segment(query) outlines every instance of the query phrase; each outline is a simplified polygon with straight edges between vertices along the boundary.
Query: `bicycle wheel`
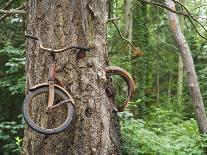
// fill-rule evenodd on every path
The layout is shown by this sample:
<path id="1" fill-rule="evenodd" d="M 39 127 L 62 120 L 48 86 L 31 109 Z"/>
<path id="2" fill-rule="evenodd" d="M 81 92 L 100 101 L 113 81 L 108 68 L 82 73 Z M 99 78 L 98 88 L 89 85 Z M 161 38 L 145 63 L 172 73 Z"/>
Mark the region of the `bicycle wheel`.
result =
<path id="1" fill-rule="evenodd" d="M 56 134 L 63 131 L 64 130 L 69 127 L 70 124 L 73 119 L 75 113 L 74 109 L 74 105 L 69 101 L 70 99 L 70 98 L 66 93 L 59 89 L 60 88 L 55 87 L 55 99 L 59 101 L 64 101 L 69 100 L 64 105 L 66 104 L 67 109 L 66 111 L 66 108 L 62 109 L 63 111 L 64 109 L 67 114 L 67 116 L 64 122 L 58 125 L 57 127 L 47 128 L 49 123 L 49 126 L 53 126 L 55 123 L 51 121 L 50 117 L 54 117 L 53 121 L 57 119 L 55 118 L 58 117 L 58 113 L 58 112 L 53 113 L 50 115 L 44 115 L 47 112 L 42 112 L 47 108 L 47 100 L 49 91 L 49 87 L 48 86 L 44 86 L 35 89 L 30 92 L 26 97 L 23 104 L 23 116 L 25 120 L 29 127 L 39 133 L 49 135 Z M 35 121 L 36 117 L 35 116 L 31 117 L 31 115 L 33 108 L 32 104 L 36 103 L 35 100 L 36 97 L 36 100 L 42 100 L 40 104 L 39 102 L 39 105 L 33 106 L 37 108 L 33 110 L 35 111 L 34 113 L 37 111 L 38 111 L 38 120 Z M 46 122 L 45 122 L 41 120 L 40 119 L 39 113 L 43 114 L 42 118 L 47 117 Z M 46 104 L 42 105 L 44 101 Z M 61 116 L 60 116 L 59 117 L 63 117 Z"/>
<path id="2" fill-rule="evenodd" d="M 127 96 L 123 102 L 121 106 L 117 106 L 117 111 L 120 112 L 124 111 L 124 109 L 128 107 L 128 104 L 133 95 L 135 91 L 135 84 L 132 77 L 131 76 L 127 71 L 122 68 L 115 66 L 107 66 L 109 67 L 105 67 L 106 75 L 108 77 L 113 75 L 117 75 L 121 77 L 125 82 L 127 84 L 127 88 L 128 92 L 127 91 Z"/>

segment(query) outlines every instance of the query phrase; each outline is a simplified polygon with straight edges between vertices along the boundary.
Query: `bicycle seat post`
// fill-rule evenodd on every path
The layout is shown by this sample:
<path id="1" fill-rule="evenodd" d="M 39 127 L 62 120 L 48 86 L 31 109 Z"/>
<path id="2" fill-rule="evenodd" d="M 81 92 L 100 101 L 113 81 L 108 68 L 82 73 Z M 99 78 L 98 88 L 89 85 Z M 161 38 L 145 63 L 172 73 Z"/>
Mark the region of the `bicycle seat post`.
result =
<path id="1" fill-rule="evenodd" d="M 53 106 L 54 98 L 54 90 L 55 82 L 56 70 L 56 66 L 55 53 L 54 55 L 53 51 L 50 51 L 51 60 L 49 68 L 48 82 L 49 84 L 49 95 L 48 104 L 48 108 L 52 107 Z"/>
<path id="2" fill-rule="evenodd" d="M 56 61 L 54 56 L 53 55 L 49 66 L 49 70 L 48 81 L 50 82 L 54 82 L 55 81 L 56 71 Z"/>

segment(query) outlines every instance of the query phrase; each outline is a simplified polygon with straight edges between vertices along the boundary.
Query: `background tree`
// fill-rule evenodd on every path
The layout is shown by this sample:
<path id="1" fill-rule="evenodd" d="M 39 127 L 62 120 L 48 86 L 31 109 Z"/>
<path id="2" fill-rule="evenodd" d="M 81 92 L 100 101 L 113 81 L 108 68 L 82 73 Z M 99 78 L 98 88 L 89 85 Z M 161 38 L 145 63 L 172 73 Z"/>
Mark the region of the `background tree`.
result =
<path id="1" fill-rule="evenodd" d="M 192 102 L 194 109 L 196 117 L 201 134 L 203 134 L 207 132 L 207 120 L 205 110 L 203 103 L 203 100 L 201 95 L 200 88 L 198 82 L 193 60 L 191 54 L 191 52 L 187 43 L 184 36 L 183 36 L 178 19 L 175 13 L 170 12 L 168 13 L 169 17 L 169 19 L 171 30 L 172 28 L 173 35 L 177 43 L 180 50 L 181 55 L 185 69 L 187 77 L 188 84 L 190 93 L 191 94 Z M 171 0 L 166 0 L 166 5 L 170 8 L 174 10 L 175 10 L 175 5 L 173 1 Z"/>
<path id="2" fill-rule="evenodd" d="M 141 57 L 134 57 L 132 47 L 124 40 L 120 36 L 120 32 L 124 38 L 126 24 L 124 20 L 125 6 L 124 0 L 108 0 L 107 4 L 108 15 L 107 30 L 107 45 L 110 64 L 119 66 L 131 72 L 136 80 L 136 93 L 127 110 L 122 113 L 118 113 L 122 139 L 120 145 L 123 154 L 158 154 L 165 155 L 167 151 L 170 154 L 203 154 L 202 147 L 206 145 L 206 135 L 200 135 L 198 129 L 187 83 L 187 79 L 185 75 L 183 79 L 182 104 L 178 103 L 178 65 L 179 49 L 172 35 L 169 25 L 165 2 L 160 0 L 154 1 L 134 0 L 131 11 L 133 12 L 133 37 L 132 44 L 145 54 Z M 25 126 L 24 122 L 21 118 L 21 106 L 24 98 L 25 78 L 24 70 L 25 58 L 24 30 L 26 30 L 24 25 L 25 21 L 25 14 L 11 14 L 11 9 L 25 13 L 24 4 L 24 0 L 12 1 L 13 0 L 6 1 L 2 0 L 0 3 L 0 123 L 0 154 L 19 154 L 22 146 L 23 130 Z M 94 5 L 94 1 L 84 9 L 87 2 L 78 2 L 72 1 L 64 3 L 47 3 L 49 1 L 41 2 L 38 1 L 38 8 L 31 11 L 35 27 L 30 29 L 31 24 L 30 22 L 27 29 L 31 31 L 36 35 L 41 35 L 37 33 L 47 29 L 48 32 L 41 34 L 45 46 L 50 47 L 52 41 L 46 38 L 48 35 L 55 36 L 54 43 L 54 47 L 59 48 L 63 47 L 79 38 L 73 38 L 62 37 L 66 40 L 57 40 L 60 36 L 60 32 L 64 32 L 62 36 L 72 36 L 78 32 L 82 32 L 78 36 L 82 37 L 84 33 L 82 25 L 74 26 L 74 24 L 84 19 L 86 35 L 83 40 L 81 39 L 77 41 L 86 45 L 99 45 L 101 50 L 103 46 L 94 41 L 94 37 L 104 40 L 104 38 L 97 37 L 97 33 L 103 31 L 103 27 L 98 28 L 100 11 L 96 11 L 97 7 L 103 8 L 100 4 Z M 206 107 L 207 91 L 206 87 L 207 75 L 206 67 L 207 57 L 207 49 L 205 35 L 206 20 L 207 12 L 206 8 L 207 0 L 197 1 L 185 0 L 184 7 L 178 4 L 176 5 L 177 15 L 184 24 L 183 32 L 191 50 L 202 95 L 204 104 Z M 98 72 L 97 67 L 90 67 L 90 64 L 101 64 L 101 69 L 108 60 L 101 60 L 100 63 L 90 63 L 97 58 L 97 54 L 92 60 L 93 55 L 99 53 L 96 46 L 86 56 L 84 59 L 76 60 L 78 54 L 74 51 L 69 51 L 56 56 L 59 58 L 58 65 L 58 76 L 64 82 L 66 87 L 71 93 L 75 91 L 75 98 L 78 99 L 79 93 L 84 96 L 85 90 L 81 88 L 76 93 L 76 84 L 81 85 L 81 78 L 71 80 L 70 76 L 74 77 L 77 72 L 79 77 L 88 74 L 92 70 Z M 37 62 L 32 61 L 31 66 L 34 65 L 33 71 L 38 75 L 43 72 L 45 77 L 41 80 L 38 78 L 29 81 L 34 84 L 42 82 L 48 78 L 46 76 L 48 68 L 48 53 L 44 53 L 36 48 L 36 42 L 28 39 L 28 46 L 33 46 L 34 52 L 32 56 Z M 93 114 L 93 103 L 80 105 L 81 100 L 76 103 L 82 109 L 77 111 L 83 115 L 75 119 L 84 117 L 84 119 L 77 120 L 81 125 L 92 120 L 94 115 L 99 116 L 98 113 Z M 116 90 L 116 100 L 118 104 L 123 101 L 126 93 L 123 81 L 117 77 L 113 77 L 113 83 Z M 53 142 L 47 137 L 45 137 L 44 147 Z M 55 21 L 54 25 L 46 24 L 49 18 Z M 28 5 L 27 9 L 36 4 L 31 1 Z M 41 20 L 35 18 L 36 14 L 39 17 L 45 17 Z M 46 61 L 41 63 L 42 65 L 37 66 L 41 59 Z M 48 15 L 45 10 L 40 9 L 46 7 L 49 11 Z M 61 64 L 67 59 L 68 61 L 65 66 Z M 74 71 L 73 67 L 83 66 Z M 86 126 L 79 127 L 79 123 L 77 128 L 81 130 Z M 119 30 L 119 32 L 112 22 L 114 21 Z M 188 15 L 185 7 L 193 17 Z M 102 55 L 107 56 L 104 49 Z M 59 8 L 54 11 L 56 4 Z M 36 146 L 43 146 L 35 142 Z M 67 22 L 58 22 L 63 19 Z M 43 67 L 44 71 L 37 69 Z M 87 116 L 83 113 L 81 111 L 87 112 Z M 43 135 L 38 141 L 44 139 Z M 103 18 L 106 22 L 107 15 Z M 188 18 L 188 17 L 193 21 L 193 25 Z M 72 28 L 67 27 L 72 23 Z M 51 139 L 60 137 L 52 136 Z M 73 66 L 75 60 L 78 63 Z M 30 134 L 30 140 L 34 134 Z M 36 141 L 38 136 L 34 135 Z M 29 144 L 29 142 L 25 142 L 24 145 Z M 83 10 L 84 15 L 80 16 Z M 40 54 L 41 57 L 34 57 Z M 114 133 L 111 129 L 109 133 Z M 70 33 L 71 28 L 74 32 Z M 90 77 L 90 83 L 93 81 Z M 66 131 L 68 134 L 72 131 Z M 74 11 L 73 15 L 69 14 Z M 103 92 L 99 93 L 104 96 Z M 64 12 L 62 16 L 60 12 Z M 37 25 L 37 21 L 41 24 Z M 83 73 L 87 70 L 87 74 Z M 27 84 L 27 88 L 31 86 Z M 83 100 L 87 101 L 83 96 Z M 69 62 L 73 59 L 72 63 Z"/>

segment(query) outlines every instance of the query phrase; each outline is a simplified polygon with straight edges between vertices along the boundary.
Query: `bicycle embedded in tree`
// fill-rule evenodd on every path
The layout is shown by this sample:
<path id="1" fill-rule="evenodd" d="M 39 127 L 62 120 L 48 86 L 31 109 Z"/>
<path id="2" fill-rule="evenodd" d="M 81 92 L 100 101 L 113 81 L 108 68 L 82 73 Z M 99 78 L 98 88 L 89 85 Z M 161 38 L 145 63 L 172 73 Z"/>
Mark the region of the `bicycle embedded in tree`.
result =
<path id="1" fill-rule="evenodd" d="M 25 120 L 29 127 L 39 133 L 49 135 L 55 134 L 61 132 L 69 127 L 75 115 L 75 103 L 70 93 L 61 86 L 61 83 L 56 76 L 56 63 L 55 54 L 66 51 L 72 49 L 76 49 L 82 51 L 90 51 L 90 49 L 86 47 L 77 45 L 73 45 L 65 48 L 60 49 L 56 49 L 48 48 L 44 47 L 42 43 L 38 37 L 29 34 L 25 34 L 26 38 L 35 40 L 39 42 L 39 47 L 43 50 L 48 52 L 51 59 L 49 67 L 48 81 L 46 83 L 42 83 L 34 86 L 29 89 L 29 92 L 24 101 L 23 106 L 23 116 Z M 31 112 L 33 108 L 32 106 L 33 102 L 41 102 L 41 107 L 44 106 L 44 109 L 46 111 L 41 113 L 52 114 L 56 110 L 60 109 L 60 107 L 64 107 L 63 110 L 67 110 L 67 116 L 64 122 L 60 124 L 59 123 L 57 127 L 47 128 L 41 126 L 47 126 L 47 122 L 40 122 L 41 125 L 34 121 L 36 119 L 31 116 Z M 130 74 L 122 68 L 114 66 L 109 66 L 104 68 L 107 77 L 113 75 L 119 75 L 124 79 L 126 83 L 128 88 L 128 92 L 127 97 L 124 102 L 122 106 L 118 107 L 118 112 L 123 111 L 128 105 L 128 103 L 134 91 L 134 82 Z M 46 102 L 47 108 L 42 102 Z M 64 105 L 66 105 L 66 109 Z"/>

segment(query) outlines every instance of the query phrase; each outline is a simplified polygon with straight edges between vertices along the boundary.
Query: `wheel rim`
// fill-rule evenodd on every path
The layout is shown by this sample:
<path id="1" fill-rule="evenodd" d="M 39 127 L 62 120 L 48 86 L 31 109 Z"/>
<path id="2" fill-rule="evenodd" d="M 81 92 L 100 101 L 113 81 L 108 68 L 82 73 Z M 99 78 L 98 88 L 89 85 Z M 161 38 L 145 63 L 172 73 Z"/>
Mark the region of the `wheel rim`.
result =
<path id="1" fill-rule="evenodd" d="M 41 127 L 36 124 L 35 123 L 31 117 L 29 113 L 29 108 L 31 100 L 36 96 L 43 93 L 47 93 L 48 91 L 48 87 L 44 86 L 46 87 L 38 88 L 36 89 L 27 95 L 24 101 L 23 108 L 23 114 L 25 121 L 31 129 L 32 129 L 39 133 L 43 134 L 52 135 L 50 134 L 55 134 L 61 132 L 67 128 L 71 123 L 73 119 L 74 115 L 74 108 L 72 103 L 70 102 L 68 102 L 66 103 L 67 107 L 67 117 L 63 124 L 57 127 L 50 129 L 46 129 L 48 128 Z M 61 90 L 57 88 L 54 89 L 57 91 L 55 91 L 62 99 L 67 100 L 71 98 Z"/>

